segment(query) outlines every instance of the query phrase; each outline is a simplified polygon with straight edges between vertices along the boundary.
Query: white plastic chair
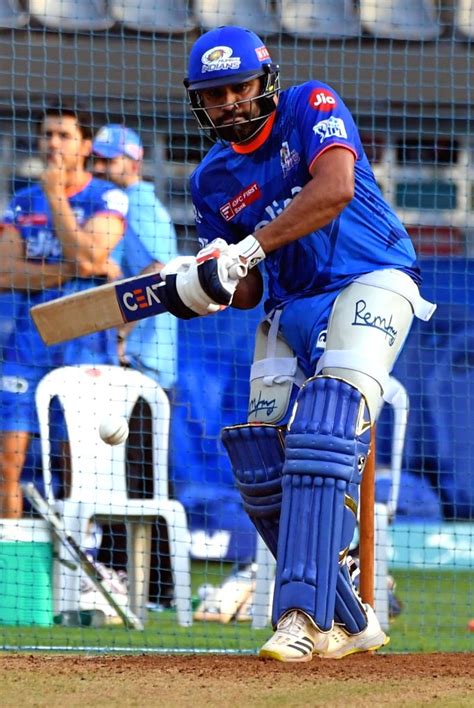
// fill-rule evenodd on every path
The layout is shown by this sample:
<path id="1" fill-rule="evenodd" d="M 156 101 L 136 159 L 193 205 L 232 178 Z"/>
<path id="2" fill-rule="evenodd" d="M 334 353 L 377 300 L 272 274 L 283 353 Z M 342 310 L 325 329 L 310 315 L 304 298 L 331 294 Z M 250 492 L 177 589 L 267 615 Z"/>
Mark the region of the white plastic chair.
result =
<path id="1" fill-rule="evenodd" d="M 360 22 L 351 0 L 334 0 L 330 2 L 323 0 L 280 0 L 281 23 L 283 30 L 290 34 L 304 38 L 347 37 L 358 36 L 361 32 Z"/>
<path id="2" fill-rule="evenodd" d="M 456 6 L 454 23 L 456 30 L 460 32 L 466 39 L 474 39 L 474 0 L 457 0 Z"/>
<path id="3" fill-rule="evenodd" d="M 279 22 L 268 0 L 194 0 L 194 13 L 197 20 L 203 29 L 211 29 L 223 25 L 240 25 L 260 34 L 266 36 L 279 30 Z"/>
<path id="4" fill-rule="evenodd" d="M 102 0 L 29 0 L 29 6 L 30 16 L 46 27 L 63 31 L 98 31 L 105 30 L 113 26 L 114 21 L 107 12 L 106 2 Z"/>
<path id="5" fill-rule="evenodd" d="M 112 17 L 129 29 L 142 32 L 173 33 L 182 33 L 194 28 L 196 24 L 191 13 L 188 0 L 110 0 L 109 5 Z"/>
<path id="6" fill-rule="evenodd" d="M 29 19 L 28 13 L 23 11 L 17 0 L 0 0 L 0 29 L 4 29 L 19 28 L 24 26 L 28 23 Z"/>
<path id="7" fill-rule="evenodd" d="M 441 32 L 441 26 L 438 19 L 434 3 L 430 0 L 360 0 L 360 17 L 363 27 L 371 34 L 376 37 L 400 40 L 431 40 L 437 38 Z"/>
<path id="8" fill-rule="evenodd" d="M 388 568 L 388 527 L 396 512 L 399 496 L 402 462 L 409 408 L 409 401 L 406 389 L 395 377 L 390 376 L 390 388 L 385 392 L 386 402 L 393 408 L 393 423 L 390 468 L 392 482 L 390 495 L 387 504 L 375 503 L 374 592 L 374 608 L 383 630 L 389 628 L 389 614 L 387 580 Z M 252 628 L 263 628 L 268 625 L 270 617 L 271 598 L 275 566 L 275 561 L 261 538 L 257 535 L 256 570 L 256 586 L 253 605 Z"/>
<path id="9" fill-rule="evenodd" d="M 58 368 L 49 373 L 40 381 L 36 393 L 36 402 L 39 419 L 44 480 L 48 499 L 63 517 L 66 527 L 80 545 L 84 544 L 90 519 L 125 523 L 127 530 L 127 551 L 130 607 L 141 620 L 145 620 L 149 586 L 152 525 L 160 516 L 167 525 L 178 622 L 182 625 L 191 625 L 190 538 L 185 511 L 181 503 L 168 497 L 168 443 L 170 408 L 168 397 L 156 382 L 137 371 L 113 366 L 95 366 L 83 365 Z M 104 415 L 110 412 L 129 418 L 137 399 L 143 399 L 150 406 L 152 418 L 153 499 L 128 499 L 126 483 L 126 445 L 109 446 L 99 438 L 98 427 Z M 62 405 L 70 443 L 71 485 L 69 496 L 61 501 L 53 498 L 51 474 L 50 403 L 56 397 Z M 56 603 L 58 612 L 79 609 L 80 573 L 57 563 L 56 572 Z"/>

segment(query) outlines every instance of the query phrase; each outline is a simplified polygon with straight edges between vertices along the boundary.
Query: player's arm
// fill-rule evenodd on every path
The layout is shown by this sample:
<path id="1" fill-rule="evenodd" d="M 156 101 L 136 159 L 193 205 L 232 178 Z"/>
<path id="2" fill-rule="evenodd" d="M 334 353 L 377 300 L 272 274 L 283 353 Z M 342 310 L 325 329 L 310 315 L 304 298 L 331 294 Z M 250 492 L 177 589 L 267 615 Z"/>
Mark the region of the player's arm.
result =
<path id="1" fill-rule="evenodd" d="M 278 217 L 260 229 L 254 235 L 266 254 L 323 227 L 336 218 L 352 199 L 354 195 L 354 153 L 345 147 L 335 146 L 322 153 L 310 167 L 312 178 L 281 213 Z"/>
<path id="2" fill-rule="evenodd" d="M 5 225 L 0 232 L 0 290 L 5 291 L 17 290 L 26 291 L 34 291 L 57 287 L 74 276 L 74 268 L 66 263 L 46 263 L 42 261 L 34 261 L 26 258 L 24 242 L 19 233 L 13 226 Z"/>
<path id="3" fill-rule="evenodd" d="M 81 227 L 78 223 L 67 198 L 48 194 L 48 199 L 51 209 L 55 233 L 62 246 L 65 261 L 75 262 L 78 268 L 78 272 L 83 278 L 107 273 L 107 263 L 111 252 L 122 237 L 124 232 L 124 221 L 120 216 L 114 213 L 101 213 L 92 217 Z"/>
<path id="4" fill-rule="evenodd" d="M 111 252 L 123 236 L 125 227 L 124 221 L 119 215 L 111 213 L 104 213 L 93 217 L 88 220 L 79 234 L 77 247 L 70 245 L 69 253 L 76 253 L 75 259 L 78 264 L 79 272 L 82 277 L 91 277 L 97 275 L 108 275 L 109 280 L 113 279 L 110 270 L 112 263 L 110 257 Z"/>
<path id="5" fill-rule="evenodd" d="M 224 307 L 233 304 L 238 308 L 243 303 L 250 307 L 255 306 L 257 290 L 251 291 L 257 282 L 252 269 L 266 257 L 267 253 L 282 247 L 324 226 L 336 218 L 354 196 L 354 152 L 350 149 L 336 145 L 321 153 L 310 167 L 311 179 L 278 217 L 237 244 L 228 244 L 222 239 L 216 239 L 198 253 L 195 266 L 168 279 L 169 267 L 165 268 L 166 287 L 163 291 L 166 306 L 177 316 L 190 316 L 189 312 L 204 314 L 217 311 L 219 305 Z M 240 298 L 236 293 L 242 287 Z"/>

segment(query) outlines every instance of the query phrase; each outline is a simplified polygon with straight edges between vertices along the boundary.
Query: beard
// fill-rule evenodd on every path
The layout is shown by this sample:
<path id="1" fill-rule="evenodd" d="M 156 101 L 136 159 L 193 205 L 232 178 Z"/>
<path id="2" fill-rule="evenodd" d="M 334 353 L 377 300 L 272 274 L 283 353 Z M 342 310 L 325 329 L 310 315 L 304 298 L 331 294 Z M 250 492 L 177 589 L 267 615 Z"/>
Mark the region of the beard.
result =
<path id="1" fill-rule="evenodd" d="M 268 118 L 268 116 L 261 118 L 257 116 L 253 116 L 251 121 L 251 117 L 248 113 L 247 115 L 238 117 L 244 119 L 240 122 L 224 123 L 220 122 L 215 124 L 215 130 L 221 140 L 238 144 L 243 143 L 253 138 L 256 133 L 261 129 Z"/>

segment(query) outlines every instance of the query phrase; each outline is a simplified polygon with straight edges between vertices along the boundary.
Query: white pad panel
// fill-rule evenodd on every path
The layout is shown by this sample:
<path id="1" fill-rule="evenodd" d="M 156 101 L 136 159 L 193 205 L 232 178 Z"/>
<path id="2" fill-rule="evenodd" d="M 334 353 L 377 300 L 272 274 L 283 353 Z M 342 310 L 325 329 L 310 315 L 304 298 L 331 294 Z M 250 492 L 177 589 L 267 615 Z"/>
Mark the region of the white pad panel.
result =
<path id="1" fill-rule="evenodd" d="M 367 401 L 373 423 L 376 419 L 382 406 L 384 394 L 388 389 L 389 375 L 408 334 L 416 310 L 423 319 L 430 317 L 435 308 L 419 296 L 418 289 L 409 276 L 399 271 L 389 270 L 381 272 L 386 276 L 381 278 L 378 274 L 368 274 L 343 290 L 334 303 L 328 327 L 326 350 L 319 361 L 316 372 L 341 377 L 361 390 Z M 377 277 L 371 282 L 372 275 Z"/>

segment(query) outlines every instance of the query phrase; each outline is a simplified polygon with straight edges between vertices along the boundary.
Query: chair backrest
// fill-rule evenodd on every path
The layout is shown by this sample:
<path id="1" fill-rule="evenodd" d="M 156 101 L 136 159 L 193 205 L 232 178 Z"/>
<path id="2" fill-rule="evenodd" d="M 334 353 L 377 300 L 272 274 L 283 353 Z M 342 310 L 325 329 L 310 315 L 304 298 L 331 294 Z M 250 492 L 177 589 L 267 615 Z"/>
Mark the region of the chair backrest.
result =
<path id="1" fill-rule="evenodd" d="M 280 0 L 282 29 L 290 34 L 306 38 L 345 37 L 356 36 L 361 33 L 360 23 L 353 4 L 352 0 L 334 0 L 330 2 L 323 0 Z"/>
<path id="2" fill-rule="evenodd" d="M 126 28 L 142 32 L 171 33 L 185 32 L 194 28 L 196 24 L 189 6 L 189 0 L 110 0 L 109 4 L 110 12 L 115 21 L 119 22 Z"/>
<path id="3" fill-rule="evenodd" d="M 279 28 L 279 23 L 269 0 L 194 0 L 194 12 L 196 19 L 204 29 L 212 29 L 221 25 L 241 25 L 263 36 L 277 32 Z"/>
<path id="4" fill-rule="evenodd" d="M 474 0 L 457 0 L 454 25 L 457 31 L 461 33 L 465 37 L 469 39 L 474 38 Z"/>
<path id="5" fill-rule="evenodd" d="M 170 409 L 168 397 L 159 384 L 137 371 L 114 366 L 95 366 L 83 365 L 57 368 L 47 374 L 39 383 L 36 393 L 36 400 L 42 445 L 42 459 L 46 487 L 51 498 L 50 439 L 50 404 L 53 399 L 59 400 L 63 410 L 70 447 L 72 477 L 70 498 L 78 501 L 103 502 L 114 499 L 123 501 L 127 499 L 125 445 L 109 446 L 101 440 L 98 430 L 101 420 L 110 412 L 129 419 L 137 400 L 142 399 L 150 406 L 152 421 L 152 446 L 154 498 L 168 498 L 168 444 Z"/>
<path id="6" fill-rule="evenodd" d="M 97 31 L 109 29 L 115 22 L 108 13 L 105 0 L 29 0 L 29 9 L 31 17 L 46 27 L 64 31 Z"/>
<path id="7" fill-rule="evenodd" d="M 7 29 L 23 27 L 27 24 L 29 20 L 28 13 L 23 11 L 17 0 L 0 0 L 0 29 Z"/>
<path id="8" fill-rule="evenodd" d="M 375 37 L 404 40 L 427 40 L 434 39 L 441 34 L 441 26 L 438 20 L 434 3 L 430 0 L 360 0 L 360 14 L 361 22 L 365 30 Z"/>

